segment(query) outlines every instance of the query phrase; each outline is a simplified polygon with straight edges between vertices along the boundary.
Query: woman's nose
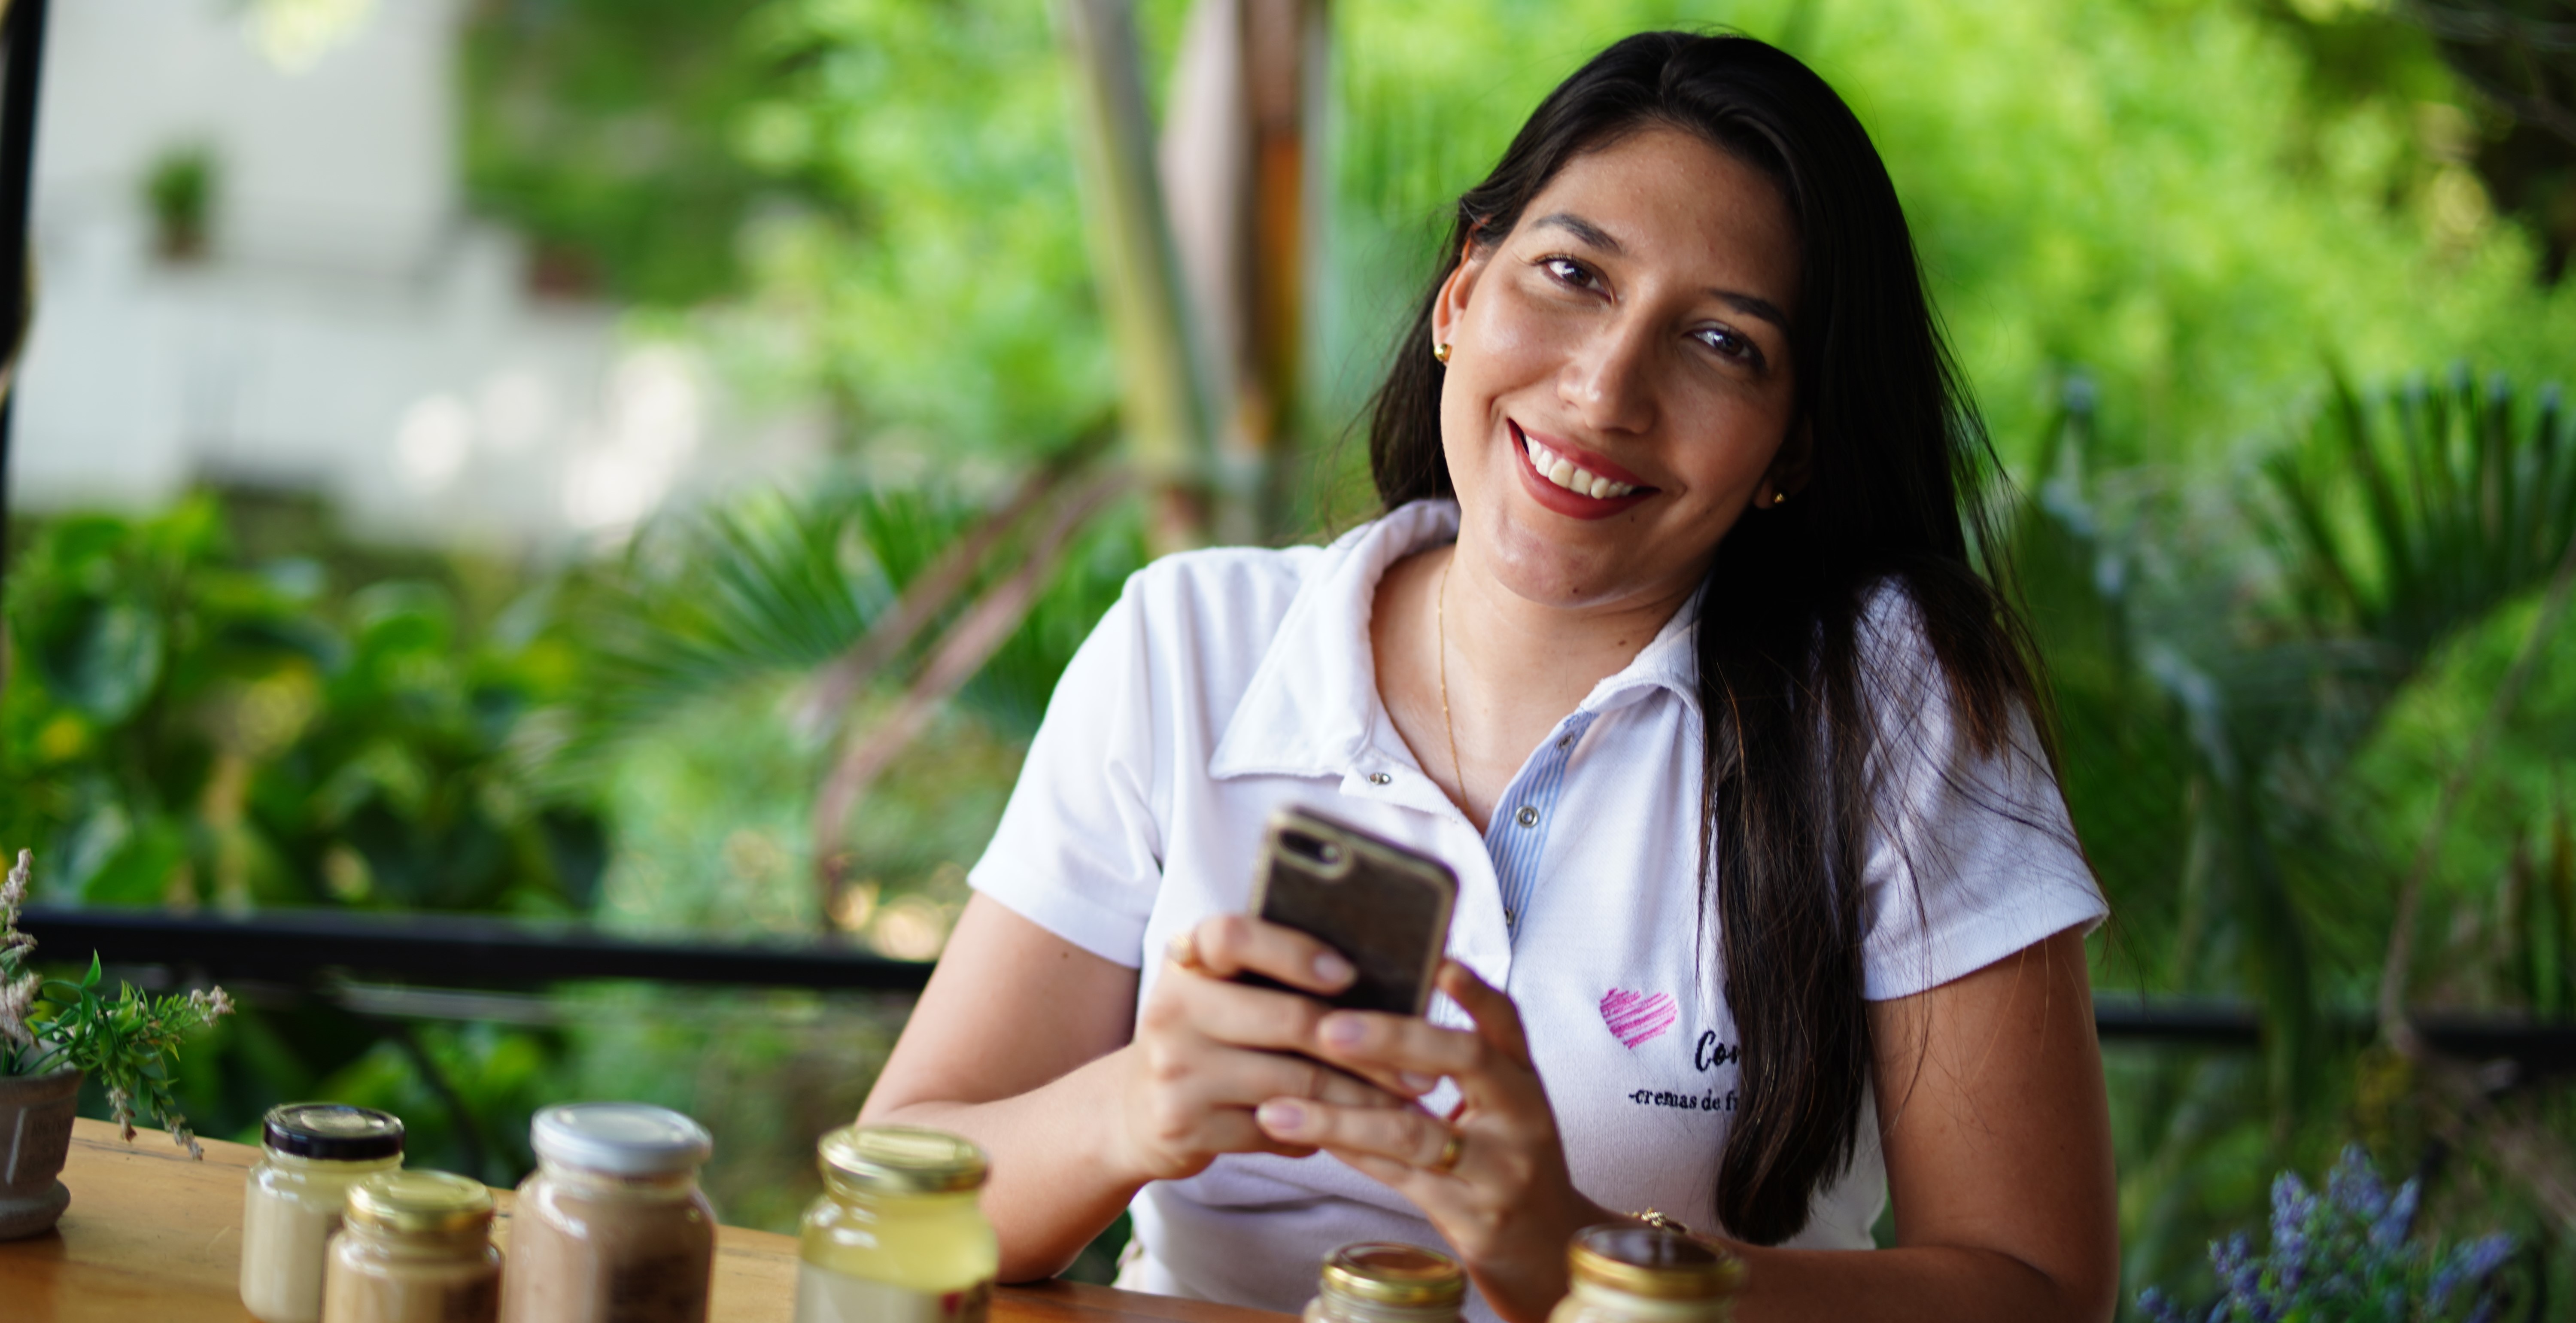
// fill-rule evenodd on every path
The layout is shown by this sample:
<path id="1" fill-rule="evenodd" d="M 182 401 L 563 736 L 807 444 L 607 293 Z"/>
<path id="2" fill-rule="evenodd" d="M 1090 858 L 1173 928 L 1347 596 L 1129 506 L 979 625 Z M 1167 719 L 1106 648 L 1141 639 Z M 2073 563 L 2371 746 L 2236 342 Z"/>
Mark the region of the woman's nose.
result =
<path id="1" fill-rule="evenodd" d="M 1650 330 L 1621 317 L 1604 321 L 1577 344 L 1559 376 L 1559 398 L 1589 427 L 1603 431 L 1642 432 L 1653 422 L 1652 368 L 1654 344 Z"/>

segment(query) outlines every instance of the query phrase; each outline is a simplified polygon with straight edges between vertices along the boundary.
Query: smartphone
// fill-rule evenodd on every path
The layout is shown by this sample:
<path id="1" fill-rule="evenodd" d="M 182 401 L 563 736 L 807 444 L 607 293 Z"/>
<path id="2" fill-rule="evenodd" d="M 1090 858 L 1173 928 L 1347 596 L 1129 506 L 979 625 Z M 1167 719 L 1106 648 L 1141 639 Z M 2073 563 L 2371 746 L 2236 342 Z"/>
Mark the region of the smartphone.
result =
<path id="1" fill-rule="evenodd" d="M 1323 999 L 1337 1007 L 1421 1016 L 1428 1004 L 1434 974 L 1442 955 L 1458 885 L 1454 873 L 1438 859 L 1311 810 L 1292 807 L 1275 812 L 1265 828 L 1250 907 L 1255 917 L 1314 936 L 1350 960 L 1358 974 L 1341 993 Z M 1263 976 L 1246 974 L 1242 981 L 1268 987 L 1286 986 Z"/>

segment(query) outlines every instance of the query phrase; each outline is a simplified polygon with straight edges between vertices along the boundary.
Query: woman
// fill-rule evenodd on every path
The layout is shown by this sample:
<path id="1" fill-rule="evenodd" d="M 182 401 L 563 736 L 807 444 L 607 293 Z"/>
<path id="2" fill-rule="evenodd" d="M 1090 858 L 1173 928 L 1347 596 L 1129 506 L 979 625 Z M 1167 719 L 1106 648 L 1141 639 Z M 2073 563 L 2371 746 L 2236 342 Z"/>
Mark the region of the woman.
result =
<path id="1" fill-rule="evenodd" d="M 2081 937 L 2104 914 L 2030 718 L 2037 699 L 2010 612 L 1974 573 L 1959 511 L 1987 453 L 1939 341 L 1893 190 L 1861 127 L 1828 87 L 1792 59 L 1751 39 L 1656 33 L 1620 41 L 1555 90 L 1460 209 L 1447 260 L 1376 400 L 1370 454 L 1385 513 L 1328 547 L 1173 556 L 1139 573 L 1067 671 L 945 955 L 865 1112 L 967 1133 L 989 1148 L 1006 1278 L 1052 1274 L 1132 1202 L 1137 1242 L 1123 1285 L 1293 1310 L 1332 1245 L 1370 1238 L 1446 1244 L 1467 1264 L 1476 1317 L 1537 1321 L 1565 1291 L 1563 1243 L 1580 1226 L 1653 1211 L 1734 1240 L 1751 1266 L 1745 1319 L 2106 1319 L 2116 1287 L 2113 1175 Z M 1282 804 L 1304 803 L 1442 856 L 1462 878 L 1440 1003 L 1426 1020 L 1334 1011 L 1308 996 L 1228 982 L 1242 970 L 1329 993 L 1351 970 L 1308 938 L 1242 918 L 1261 822 Z M 1892 1194 L 1898 1248 L 1866 1255 L 1872 1222 Z"/>

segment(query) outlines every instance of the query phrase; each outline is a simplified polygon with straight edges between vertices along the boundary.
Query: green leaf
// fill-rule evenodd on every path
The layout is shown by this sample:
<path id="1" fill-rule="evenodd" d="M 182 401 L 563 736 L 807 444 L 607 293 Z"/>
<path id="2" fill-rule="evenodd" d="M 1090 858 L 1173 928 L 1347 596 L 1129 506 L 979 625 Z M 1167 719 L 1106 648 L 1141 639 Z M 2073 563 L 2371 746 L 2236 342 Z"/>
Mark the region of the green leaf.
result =
<path id="1" fill-rule="evenodd" d="M 81 896 L 87 902 L 115 905 L 153 905 L 161 902 L 167 894 L 173 874 L 187 861 L 187 836 L 183 827 L 167 819 L 156 818 L 144 821 L 81 885 Z"/>
<path id="2" fill-rule="evenodd" d="M 143 704 L 162 675 L 165 634 L 161 616 L 146 604 L 125 596 L 72 598 L 34 621 L 25 639 L 37 671 L 48 689 L 67 704 L 107 726 L 123 722 Z"/>

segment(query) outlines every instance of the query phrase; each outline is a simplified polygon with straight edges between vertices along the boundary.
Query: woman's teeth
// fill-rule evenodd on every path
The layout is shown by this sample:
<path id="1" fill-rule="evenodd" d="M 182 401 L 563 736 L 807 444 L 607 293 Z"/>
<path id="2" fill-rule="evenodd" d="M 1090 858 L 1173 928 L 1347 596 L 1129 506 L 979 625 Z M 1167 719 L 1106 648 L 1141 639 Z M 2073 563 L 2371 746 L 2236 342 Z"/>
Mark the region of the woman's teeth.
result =
<path id="1" fill-rule="evenodd" d="M 1556 486 L 1597 499 L 1610 499 L 1627 495 L 1639 490 L 1637 486 L 1616 482 L 1581 469 L 1535 440 L 1524 435 L 1522 439 L 1531 463 L 1536 472 Z"/>

